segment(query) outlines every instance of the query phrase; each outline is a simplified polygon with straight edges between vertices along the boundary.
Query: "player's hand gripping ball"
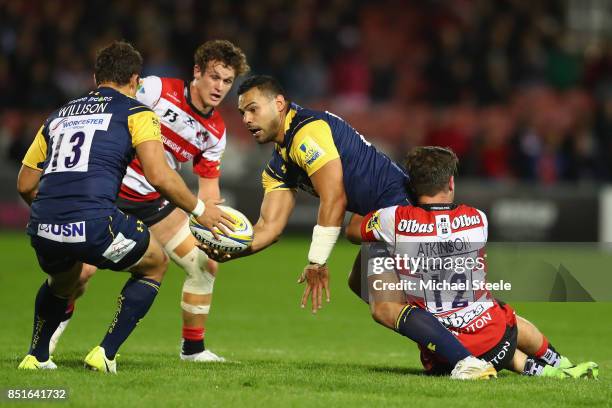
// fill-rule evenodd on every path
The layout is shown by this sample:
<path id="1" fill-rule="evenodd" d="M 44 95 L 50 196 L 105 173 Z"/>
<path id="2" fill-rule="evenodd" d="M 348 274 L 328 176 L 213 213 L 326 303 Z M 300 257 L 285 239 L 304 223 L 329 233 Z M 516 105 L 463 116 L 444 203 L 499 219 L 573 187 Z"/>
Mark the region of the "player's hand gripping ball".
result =
<path id="1" fill-rule="evenodd" d="M 231 216 L 234 224 L 234 231 L 227 230 L 223 230 L 216 228 L 216 232 L 220 239 L 215 238 L 211 231 L 197 222 L 192 215 L 189 219 L 189 225 L 191 232 L 199 242 L 219 251 L 227 254 L 242 252 L 251 245 L 254 235 L 253 226 L 246 216 L 237 210 L 227 206 L 219 206 L 219 209 Z"/>

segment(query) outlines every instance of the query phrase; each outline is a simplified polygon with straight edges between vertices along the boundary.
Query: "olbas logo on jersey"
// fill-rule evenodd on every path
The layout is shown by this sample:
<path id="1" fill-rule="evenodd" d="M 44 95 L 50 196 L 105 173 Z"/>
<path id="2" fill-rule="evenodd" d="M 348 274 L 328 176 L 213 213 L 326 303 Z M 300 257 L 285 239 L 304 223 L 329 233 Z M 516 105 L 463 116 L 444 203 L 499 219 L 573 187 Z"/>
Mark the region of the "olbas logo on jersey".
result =
<path id="1" fill-rule="evenodd" d="M 413 219 L 408 220 L 402 219 L 398 224 L 397 229 L 401 232 L 416 234 L 418 233 L 423 234 L 428 233 L 432 233 L 434 230 L 434 224 L 432 223 L 422 224 Z"/>
<path id="2" fill-rule="evenodd" d="M 481 222 L 481 218 L 476 215 L 470 216 L 463 214 L 453 219 L 452 224 L 453 230 L 479 225 Z"/>
<path id="3" fill-rule="evenodd" d="M 325 152 L 315 141 L 308 137 L 302 142 L 299 147 L 303 158 L 307 166 L 311 166 L 314 162 L 325 154 Z"/>

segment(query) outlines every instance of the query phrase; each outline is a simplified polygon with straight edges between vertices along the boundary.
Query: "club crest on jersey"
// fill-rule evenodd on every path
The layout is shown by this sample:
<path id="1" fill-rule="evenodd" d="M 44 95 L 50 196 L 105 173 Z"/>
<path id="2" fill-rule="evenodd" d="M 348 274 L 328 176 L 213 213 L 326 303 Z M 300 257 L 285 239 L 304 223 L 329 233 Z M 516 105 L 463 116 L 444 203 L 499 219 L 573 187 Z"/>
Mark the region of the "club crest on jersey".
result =
<path id="1" fill-rule="evenodd" d="M 209 133 L 205 130 L 198 130 L 196 133 L 196 137 L 195 141 L 196 145 L 200 150 L 204 150 L 206 145 L 206 143 L 209 139 L 210 137 Z"/>
<path id="2" fill-rule="evenodd" d="M 86 241 L 85 228 L 85 221 L 66 224 L 39 224 L 38 227 L 37 235 L 44 238 L 58 242 L 71 243 L 84 242 Z"/>
<path id="3" fill-rule="evenodd" d="M 437 236 L 441 238 L 446 238 L 450 237 L 451 233 L 451 228 L 450 217 L 446 213 L 441 215 L 435 215 L 436 224 L 436 228 Z"/>
<path id="4" fill-rule="evenodd" d="M 366 227 L 366 233 L 370 232 L 373 230 L 380 230 L 380 220 L 379 213 L 377 210 L 377 212 L 373 214 L 371 218 L 369 219 L 367 224 Z"/>
<path id="5" fill-rule="evenodd" d="M 106 258 L 110 260 L 115 263 L 119 262 L 122 259 L 136 246 L 136 241 L 125 237 L 122 233 L 118 233 L 113 241 L 105 251 L 102 255 Z"/>
<path id="6" fill-rule="evenodd" d="M 299 148 L 302 153 L 302 155 L 307 166 L 311 166 L 314 162 L 325 154 L 325 152 L 315 141 L 308 137 L 300 144 Z"/>

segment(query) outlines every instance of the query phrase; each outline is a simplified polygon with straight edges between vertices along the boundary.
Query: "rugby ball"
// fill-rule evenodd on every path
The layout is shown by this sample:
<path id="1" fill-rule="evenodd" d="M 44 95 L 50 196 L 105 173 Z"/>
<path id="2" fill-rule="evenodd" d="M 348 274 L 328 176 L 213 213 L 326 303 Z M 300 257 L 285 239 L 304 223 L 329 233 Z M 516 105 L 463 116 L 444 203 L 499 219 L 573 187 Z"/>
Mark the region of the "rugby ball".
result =
<path id="1" fill-rule="evenodd" d="M 190 231 L 198 241 L 220 251 L 227 253 L 236 253 L 241 252 L 250 246 L 253 240 L 254 234 L 253 226 L 246 216 L 237 210 L 227 206 L 218 205 L 218 207 L 233 218 L 235 231 L 226 231 L 215 229 L 220 239 L 215 238 L 210 230 L 196 221 L 195 217 L 190 216 L 189 223 Z"/>

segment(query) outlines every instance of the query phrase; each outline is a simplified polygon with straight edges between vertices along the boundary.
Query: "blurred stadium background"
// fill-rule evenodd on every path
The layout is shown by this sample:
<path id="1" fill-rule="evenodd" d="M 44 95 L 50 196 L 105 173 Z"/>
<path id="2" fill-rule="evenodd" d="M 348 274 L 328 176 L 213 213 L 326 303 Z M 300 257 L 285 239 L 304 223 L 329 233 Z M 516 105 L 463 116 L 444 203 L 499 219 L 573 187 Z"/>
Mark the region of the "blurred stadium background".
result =
<path id="1" fill-rule="evenodd" d="M 192 54 L 197 45 L 210 38 L 228 38 L 244 49 L 254 72 L 273 74 L 281 80 L 293 100 L 305 106 L 329 110 L 340 115 L 389 155 L 399 160 L 410 146 L 430 144 L 452 147 L 462 160 L 460 198 L 489 212 L 493 240 L 612 241 L 612 199 L 606 185 L 612 181 L 612 41 L 612 2 L 605 0 L 465 0 L 433 1 L 297 0 L 227 1 L 163 0 L 144 2 L 127 0 L 101 1 L 34 1 L 0 0 L 0 158 L 0 229 L 23 229 L 29 210 L 20 203 L 14 185 L 21 158 L 46 115 L 69 98 L 92 88 L 92 61 L 96 49 L 114 39 L 128 39 L 142 52 L 145 62 L 144 74 L 191 78 Z M 234 90 L 220 108 L 228 126 L 228 148 L 223 160 L 222 187 L 229 202 L 256 219 L 261 191 L 259 177 L 272 146 L 257 147 L 239 120 Z M 289 228 L 303 232 L 311 228 L 317 204 L 303 195 Z"/>

